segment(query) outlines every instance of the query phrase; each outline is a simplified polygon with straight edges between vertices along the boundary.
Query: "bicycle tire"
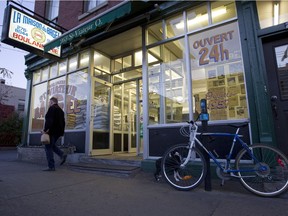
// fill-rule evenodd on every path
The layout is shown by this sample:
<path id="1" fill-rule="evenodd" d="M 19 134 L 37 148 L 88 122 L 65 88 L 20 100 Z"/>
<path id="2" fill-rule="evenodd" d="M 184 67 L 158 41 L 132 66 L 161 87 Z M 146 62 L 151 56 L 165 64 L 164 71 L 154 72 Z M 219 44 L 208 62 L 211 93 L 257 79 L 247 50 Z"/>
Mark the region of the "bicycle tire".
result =
<path id="1" fill-rule="evenodd" d="M 197 187 L 200 183 L 201 184 L 207 172 L 207 165 L 203 155 L 198 148 L 194 148 L 195 154 L 192 154 L 196 157 L 190 159 L 186 165 L 182 167 L 181 166 L 187 157 L 189 150 L 189 145 L 185 144 L 179 144 L 172 147 L 167 150 L 164 155 L 162 159 L 161 168 L 162 173 L 167 182 L 173 187 L 179 190 L 183 191 L 187 191 Z"/>
<path id="2" fill-rule="evenodd" d="M 275 147 L 262 144 L 257 144 L 249 146 L 249 147 L 257 161 L 259 162 L 255 162 L 247 152 L 247 150 L 243 149 L 237 154 L 235 164 L 237 170 L 244 170 L 238 172 L 239 177 L 242 184 L 247 190 L 257 195 L 265 197 L 275 197 L 280 195 L 285 192 L 288 188 L 288 160 L 284 153 L 283 153 Z M 260 165 L 264 166 L 267 169 L 262 171 Z M 251 169 L 251 171 L 247 172 L 247 169 Z M 257 171 L 252 171 L 252 169 L 255 170 Z"/>

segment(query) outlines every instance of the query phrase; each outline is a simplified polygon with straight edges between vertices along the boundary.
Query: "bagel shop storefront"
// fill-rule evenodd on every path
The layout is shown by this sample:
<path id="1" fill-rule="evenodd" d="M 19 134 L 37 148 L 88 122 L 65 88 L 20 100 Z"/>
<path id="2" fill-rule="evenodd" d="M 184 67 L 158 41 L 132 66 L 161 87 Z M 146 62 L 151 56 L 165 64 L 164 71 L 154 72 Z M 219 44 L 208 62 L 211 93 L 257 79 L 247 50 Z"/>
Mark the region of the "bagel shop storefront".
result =
<path id="1" fill-rule="evenodd" d="M 53 39 L 43 47 L 45 52 L 61 46 L 61 55 L 58 59 L 42 58 L 34 54 L 26 55 L 28 86 L 30 90 L 28 96 L 26 129 L 23 138 L 23 144 L 29 146 L 39 146 L 40 132 L 43 126 L 49 97 L 56 96 L 66 115 L 66 130 L 62 143 L 67 146 L 75 146 L 74 155 L 83 155 L 92 156 L 123 153 L 129 155 L 140 155 L 144 160 L 159 158 L 169 146 L 187 141 L 187 137 L 182 137 L 178 130 L 185 122 L 196 118 L 201 111 L 200 104 L 201 99 L 206 99 L 208 112 L 210 117 L 208 130 L 212 132 L 235 132 L 235 128 L 229 127 L 230 124 L 248 123 L 247 127 L 240 130 L 244 136 L 244 140 L 248 143 L 262 142 L 278 146 L 274 129 L 275 122 L 270 102 L 270 88 L 268 84 L 265 62 L 265 57 L 262 46 L 265 41 L 268 49 L 273 38 L 267 36 L 276 34 L 283 35 L 287 34 L 283 19 L 276 27 L 267 21 L 269 17 L 263 17 L 257 10 L 273 6 L 273 2 L 260 3 L 243 1 L 185 2 L 170 1 L 151 4 L 145 8 L 145 13 L 121 10 L 121 15 L 104 33 L 102 27 L 107 27 L 110 22 L 94 28 L 91 24 L 115 13 L 119 8 L 129 3 L 123 3 L 108 12 L 93 18 Z M 212 151 L 220 157 L 225 157 L 229 148 L 230 140 L 218 139 L 208 144 Z M 281 43 L 277 54 L 285 54 Z M 288 11 L 282 11 L 284 18 Z M 278 145 L 285 151 L 285 146 Z"/>

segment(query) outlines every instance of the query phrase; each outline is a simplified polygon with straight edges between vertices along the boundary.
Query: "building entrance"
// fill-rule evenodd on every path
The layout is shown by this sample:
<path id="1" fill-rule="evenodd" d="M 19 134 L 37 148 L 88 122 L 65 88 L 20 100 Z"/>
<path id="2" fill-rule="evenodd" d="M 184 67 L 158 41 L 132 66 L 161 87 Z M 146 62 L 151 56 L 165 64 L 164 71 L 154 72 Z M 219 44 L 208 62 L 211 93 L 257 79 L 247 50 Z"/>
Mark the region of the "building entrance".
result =
<path id="1" fill-rule="evenodd" d="M 113 108 L 113 141 L 114 139 L 113 148 L 113 152 L 118 153 L 122 152 L 135 153 L 139 154 L 142 150 L 140 136 L 139 132 L 140 128 L 140 122 L 139 118 L 141 113 L 142 108 L 139 103 L 142 93 L 140 92 L 141 80 L 137 80 L 114 85 L 113 88 L 114 101 Z"/>
<path id="2" fill-rule="evenodd" d="M 91 155 L 111 154 L 112 153 L 110 133 L 110 115 L 111 111 L 110 107 L 111 99 L 111 84 L 93 77 L 92 84 L 92 95 L 91 110 L 90 127 L 90 131 L 92 131 L 92 146 Z"/>
<path id="3" fill-rule="evenodd" d="M 287 132 L 288 130 L 288 41 L 287 32 L 285 36 L 284 34 L 281 40 L 278 35 L 277 40 L 264 41 L 263 48 L 264 46 L 264 51 L 269 89 L 271 103 L 271 107 L 273 114 L 274 125 L 277 144 L 280 149 L 288 156 L 288 142 L 287 144 L 288 136 Z"/>

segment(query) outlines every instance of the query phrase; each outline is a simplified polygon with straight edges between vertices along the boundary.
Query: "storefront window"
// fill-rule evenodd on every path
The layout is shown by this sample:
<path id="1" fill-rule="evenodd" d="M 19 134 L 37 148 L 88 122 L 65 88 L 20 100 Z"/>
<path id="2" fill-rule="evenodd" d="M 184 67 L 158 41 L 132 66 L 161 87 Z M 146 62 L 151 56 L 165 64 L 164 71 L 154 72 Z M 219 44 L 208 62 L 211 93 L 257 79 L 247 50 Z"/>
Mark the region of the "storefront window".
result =
<path id="1" fill-rule="evenodd" d="M 87 100 L 88 96 L 87 91 L 88 93 L 88 77 L 87 70 L 83 71 L 79 71 L 68 75 L 68 80 L 66 90 L 66 112 L 67 116 L 66 123 L 66 129 L 85 129 L 86 125 Z"/>
<path id="2" fill-rule="evenodd" d="M 163 34 L 162 36 L 163 30 L 163 28 L 162 21 L 161 21 L 154 24 L 147 28 L 148 35 L 147 40 L 147 44 L 152 44 L 157 42 L 163 40 Z"/>
<path id="3" fill-rule="evenodd" d="M 69 58 L 69 71 L 71 71 L 76 70 L 77 66 L 77 56 L 76 55 Z"/>
<path id="4" fill-rule="evenodd" d="M 67 71 L 67 60 L 66 59 L 62 61 L 60 61 L 59 66 L 59 75 L 62 75 L 66 73 Z"/>
<path id="5" fill-rule="evenodd" d="M 183 28 L 177 28 L 177 24 L 178 25 L 182 23 L 182 24 L 184 23 L 183 19 L 183 15 L 182 14 L 175 16 L 166 20 L 166 38 L 170 38 L 174 37 L 178 35 L 184 34 L 184 26 L 183 24 Z"/>
<path id="6" fill-rule="evenodd" d="M 128 68 L 132 66 L 132 57 L 130 54 L 129 56 L 125 56 L 123 59 L 123 68 Z"/>
<path id="7" fill-rule="evenodd" d="M 189 118 L 188 100 L 187 93 L 188 90 L 186 80 L 187 82 L 187 78 L 185 73 L 185 69 L 184 49 L 183 51 L 184 43 L 184 39 L 178 40 L 161 45 L 161 50 L 163 50 L 160 57 L 159 62 L 149 66 L 148 72 L 149 82 L 149 124 L 158 124 L 173 123 L 182 122 L 188 120 Z M 152 48 L 149 52 L 153 53 Z"/>
<path id="8" fill-rule="evenodd" d="M 64 102 L 66 86 L 65 76 L 49 81 L 48 88 L 48 99 L 50 99 L 52 97 L 56 97 L 58 99 L 58 103 L 61 108 L 64 109 Z"/>
<path id="9" fill-rule="evenodd" d="M 114 63 L 113 72 L 119 72 L 122 68 L 122 58 L 118 58 L 114 60 L 113 63 Z"/>
<path id="10" fill-rule="evenodd" d="M 143 65 L 142 64 L 142 60 L 143 56 L 142 51 L 137 51 L 139 52 L 135 52 L 134 57 L 134 63 L 135 67 Z"/>
<path id="11" fill-rule="evenodd" d="M 107 57 L 95 51 L 94 54 L 94 67 L 100 70 L 105 72 L 110 73 L 110 68 L 111 60 Z"/>
<path id="12" fill-rule="evenodd" d="M 259 20 L 260 24 L 260 28 L 265 28 L 280 24 L 288 21 L 288 1 L 286 0 L 280 0 L 278 1 L 256 1 L 258 13 Z"/>
<path id="13" fill-rule="evenodd" d="M 111 75 L 108 73 L 102 71 L 95 68 L 94 69 L 94 77 L 96 77 L 105 81 L 110 82 L 111 82 Z"/>
<path id="14" fill-rule="evenodd" d="M 42 78 L 41 81 L 46 81 L 48 79 L 49 71 L 49 67 L 45 67 L 44 69 L 43 67 L 41 74 L 42 74 Z"/>
<path id="15" fill-rule="evenodd" d="M 87 51 L 80 54 L 80 68 L 84 67 L 88 67 L 89 63 L 89 58 L 90 54 L 89 51 Z"/>
<path id="16" fill-rule="evenodd" d="M 50 67 L 50 78 L 53 78 L 57 76 L 58 68 L 57 69 L 57 64 L 58 63 L 54 64 Z"/>
<path id="17" fill-rule="evenodd" d="M 33 132 L 38 132 L 42 130 L 44 126 L 44 121 L 46 112 L 47 98 L 47 93 L 46 95 L 47 87 L 47 82 L 40 84 L 35 86 L 33 89 L 32 105 L 31 116 L 32 117 L 31 130 Z"/>
<path id="18" fill-rule="evenodd" d="M 188 21 L 187 22 L 188 27 L 188 31 L 191 31 L 199 29 L 209 25 L 208 19 L 207 4 L 205 4 L 200 6 L 199 6 L 192 9 L 187 12 Z M 184 30 L 184 23 L 181 23 L 176 26 L 178 28 L 183 28 Z"/>
<path id="19" fill-rule="evenodd" d="M 217 1 L 211 3 L 211 14 L 212 22 L 213 24 L 217 23 L 236 17 L 236 11 L 235 2 L 233 1 Z"/>
<path id="20" fill-rule="evenodd" d="M 238 26 L 236 22 L 222 26 L 203 32 L 189 36 L 191 65 L 192 71 L 192 90 L 194 98 L 193 110 L 194 114 L 200 113 L 200 99 L 207 99 L 208 111 L 210 115 L 210 120 L 222 120 L 243 119 L 248 118 L 248 114 L 246 98 L 244 75 L 242 58 Z"/>
<path id="21" fill-rule="evenodd" d="M 39 70 L 34 73 L 33 74 L 33 84 L 39 83 L 41 79 L 41 71 Z"/>

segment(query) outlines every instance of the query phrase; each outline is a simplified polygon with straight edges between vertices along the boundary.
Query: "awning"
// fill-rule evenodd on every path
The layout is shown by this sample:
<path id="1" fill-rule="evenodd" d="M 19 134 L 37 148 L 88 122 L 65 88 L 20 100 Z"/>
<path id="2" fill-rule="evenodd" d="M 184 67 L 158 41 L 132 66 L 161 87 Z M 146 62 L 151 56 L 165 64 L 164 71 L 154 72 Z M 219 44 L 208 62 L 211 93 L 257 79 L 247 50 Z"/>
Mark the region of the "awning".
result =
<path id="1" fill-rule="evenodd" d="M 130 13 L 132 8 L 131 3 L 132 2 L 128 1 L 123 4 L 112 10 L 105 13 L 100 16 L 94 18 L 76 27 L 63 34 L 59 37 L 44 45 L 44 52 L 47 52 L 56 47 L 62 46 L 63 45 L 68 44 L 73 41 L 91 33 L 108 24 Z"/>

